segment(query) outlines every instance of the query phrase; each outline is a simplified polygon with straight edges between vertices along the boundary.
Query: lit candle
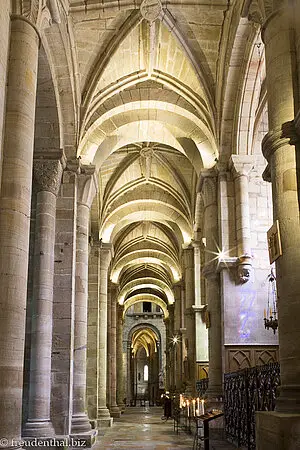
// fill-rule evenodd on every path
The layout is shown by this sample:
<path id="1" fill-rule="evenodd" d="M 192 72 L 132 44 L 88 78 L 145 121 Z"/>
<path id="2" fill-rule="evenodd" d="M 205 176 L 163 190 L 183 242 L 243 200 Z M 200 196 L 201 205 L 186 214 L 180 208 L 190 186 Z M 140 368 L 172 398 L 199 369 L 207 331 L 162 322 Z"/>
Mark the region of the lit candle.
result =
<path id="1" fill-rule="evenodd" d="M 204 399 L 202 399 L 201 402 L 201 412 L 203 416 L 205 414 L 204 403 Z"/>
<path id="2" fill-rule="evenodd" d="M 182 409 L 183 405 L 183 397 L 181 393 L 180 395 L 180 409 Z"/>
<path id="3" fill-rule="evenodd" d="M 199 417 L 200 415 L 200 410 L 198 409 L 196 409 L 196 416 Z"/>
<path id="4" fill-rule="evenodd" d="M 192 415 L 195 416 L 196 414 L 195 413 L 196 409 L 195 406 L 196 400 L 194 399 L 192 399 Z"/>
<path id="5" fill-rule="evenodd" d="M 266 318 L 266 309 L 264 309 L 264 318 Z"/>
<path id="6" fill-rule="evenodd" d="M 200 399 L 198 396 L 197 401 L 197 410 L 200 411 Z"/>
<path id="7" fill-rule="evenodd" d="M 189 400 L 186 401 L 187 409 L 187 415 L 189 418 L 190 412 Z"/>

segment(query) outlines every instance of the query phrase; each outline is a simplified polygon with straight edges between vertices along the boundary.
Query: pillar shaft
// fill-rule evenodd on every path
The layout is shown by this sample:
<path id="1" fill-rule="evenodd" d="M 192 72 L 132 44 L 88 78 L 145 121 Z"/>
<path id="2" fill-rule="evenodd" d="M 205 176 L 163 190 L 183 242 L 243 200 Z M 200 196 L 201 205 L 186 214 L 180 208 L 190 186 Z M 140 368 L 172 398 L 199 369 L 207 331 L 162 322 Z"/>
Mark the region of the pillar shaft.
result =
<path id="1" fill-rule="evenodd" d="M 208 306 L 209 323 L 208 333 L 209 355 L 209 386 L 206 394 L 210 398 L 215 398 L 222 395 L 222 333 L 221 310 L 220 287 L 219 275 L 217 271 L 214 254 L 218 251 L 218 219 L 217 196 L 217 181 L 215 172 L 212 170 L 201 173 L 202 179 L 201 187 L 204 203 L 204 235 L 206 239 L 205 265 L 203 269 L 203 273 L 206 278 L 206 299 Z"/>
<path id="2" fill-rule="evenodd" d="M 300 233 L 297 189 L 295 148 L 288 145 L 288 139 L 281 139 L 281 130 L 282 124 L 294 118 L 293 65 L 294 52 L 290 47 L 290 29 L 288 8 L 283 8 L 272 15 L 265 25 L 263 34 L 266 50 L 266 60 L 268 95 L 268 110 L 270 131 L 263 141 L 263 152 L 269 163 L 271 174 L 273 197 L 273 211 L 274 219 L 279 221 L 283 254 L 276 261 L 278 300 L 279 341 L 281 382 L 280 393 L 275 409 L 280 412 L 287 412 L 300 413 L 300 347 L 294 343 L 299 342 L 300 334 L 298 319 L 300 312 L 299 296 L 300 288 L 299 270 L 300 266 L 300 254 L 297 250 L 300 245 Z"/>
<path id="3" fill-rule="evenodd" d="M 250 155 L 232 155 L 231 158 L 230 163 L 233 173 L 235 189 L 236 220 L 236 232 L 237 242 L 238 256 L 247 256 L 251 257 L 251 236 L 250 223 L 249 200 L 249 183 L 248 178 L 250 172 L 254 166 L 254 157 Z"/>
<path id="4" fill-rule="evenodd" d="M 86 370 L 87 336 L 87 314 L 88 292 L 88 240 L 89 218 L 89 206 L 79 203 L 77 204 L 77 223 L 76 246 L 76 266 L 75 289 L 75 304 L 74 337 L 74 362 L 73 385 L 73 404 L 71 433 L 76 434 L 89 431 L 91 428 L 88 417 L 86 413 Z"/>
<path id="5" fill-rule="evenodd" d="M 23 435 L 33 437 L 49 437 L 55 434 L 50 418 L 51 382 L 51 353 L 52 349 L 53 305 L 54 254 L 55 238 L 56 197 L 59 189 L 62 172 L 62 165 L 60 161 L 42 160 L 36 160 L 34 164 L 34 180 L 37 192 L 35 233 L 34 256 L 33 294 L 32 307 L 31 330 L 30 369 L 30 377 L 28 417 Z"/>
<path id="6" fill-rule="evenodd" d="M 116 398 L 117 404 L 120 410 L 124 410 L 125 405 L 124 402 L 125 395 L 124 384 L 124 369 L 123 346 L 123 307 L 117 304 L 117 319 L 116 334 L 117 332 L 116 341 L 116 353 L 117 365 L 116 363 L 117 369 L 117 391 Z"/>
<path id="7" fill-rule="evenodd" d="M 99 322 L 98 318 L 99 312 L 99 290 L 98 286 L 99 264 L 99 251 L 100 243 L 96 240 L 92 240 L 89 255 L 89 266 L 88 277 L 89 281 L 88 292 L 88 333 L 87 356 L 87 397 L 88 417 L 96 423 L 97 419 L 97 412 L 98 394 L 97 390 L 98 368 L 98 354 L 99 332 Z"/>
<path id="8" fill-rule="evenodd" d="M 52 368 L 52 382 L 51 415 L 53 425 L 57 434 L 62 435 L 69 435 L 71 431 L 72 409 L 73 373 L 74 365 L 73 361 L 74 353 L 74 329 L 75 295 L 76 255 L 76 236 L 77 204 L 78 164 L 73 165 L 68 162 L 67 167 L 63 174 L 60 192 L 57 201 L 54 277 L 53 316 Z"/>
<path id="9" fill-rule="evenodd" d="M 187 346 L 187 351 L 186 372 L 188 387 L 192 394 L 196 391 L 196 352 L 195 335 L 196 331 L 195 322 L 195 315 L 193 307 L 195 302 L 194 266 L 194 250 L 192 246 L 183 249 L 184 261 L 184 270 L 185 292 L 185 307 L 184 316 L 186 332 Z"/>
<path id="10" fill-rule="evenodd" d="M 106 244 L 102 243 L 100 250 L 99 284 L 99 337 L 98 380 L 98 425 L 109 425 L 111 421 L 110 415 L 106 403 L 107 379 L 107 302 L 108 280 L 108 269 L 110 264 L 112 248 L 111 244 Z"/>
<path id="11" fill-rule="evenodd" d="M 182 345 L 180 328 L 181 328 L 180 320 L 181 310 L 181 284 L 179 283 L 173 286 L 175 303 L 174 304 L 174 333 L 178 336 L 179 340 L 176 346 L 174 355 L 175 361 L 175 382 L 176 388 L 180 390 L 182 386 L 182 362 L 181 349 Z"/>
<path id="12" fill-rule="evenodd" d="M 111 379 L 112 375 L 111 368 L 111 361 L 112 357 L 111 352 L 112 334 L 111 323 L 111 302 L 112 300 L 111 285 L 112 284 L 108 283 L 107 304 L 107 381 L 106 404 L 110 411 L 111 403 L 111 393 L 112 395 L 111 386 Z"/>
<path id="13" fill-rule="evenodd" d="M 112 417 L 120 417 L 120 410 L 117 404 L 117 350 L 117 290 L 115 286 L 111 286 L 111 302 L 110 306 L 111 310 L 111 331 L 110 335 L 111 341 L 110 349 L 111 353 L 110 358 L 111 364 L 111 368 L 110 375 L 111 373 L 110 392 L 110 402 L 109 406 L 110 412 Z M 123 361 L 119 361 L 120 366 Z"/>
<path id="14" fill-rule="evenodd" d="M 37 73 L 38 49 L 39 39 L 35 29 L 31 24 L 20 17 L 13 17 L 11 26 L 7 89 L 6 116 L 4 134 L 0 208 L 0 240 L 1 244 L 0 263 L 0 308 L 2 312 L 0 323 L 0 338 L 1 342 L 0 359 L 0 435 L 6 437 L 11 445 L 11 440 L 20 438 L 21 430 L 23 370 L 27 282 L 32 174 L 33 147 Z"/>
<path id="15" fill-rule="evenodd" d="M 195 275 L 194 273 L 195 281 L 195 317 L 196 339 L 195 345 L 196 347 L 196 375 L 198 380 L 198 364 L 203 365 L 207 365 L 208 361 L 208 331 L 206 327 L 205 316 L 204 311 L 205 307 L 202 303 L 201 278 L 201 247 L 199 241 L 195 241 L 193 244 L 194 250 L 194 267 Z"/>

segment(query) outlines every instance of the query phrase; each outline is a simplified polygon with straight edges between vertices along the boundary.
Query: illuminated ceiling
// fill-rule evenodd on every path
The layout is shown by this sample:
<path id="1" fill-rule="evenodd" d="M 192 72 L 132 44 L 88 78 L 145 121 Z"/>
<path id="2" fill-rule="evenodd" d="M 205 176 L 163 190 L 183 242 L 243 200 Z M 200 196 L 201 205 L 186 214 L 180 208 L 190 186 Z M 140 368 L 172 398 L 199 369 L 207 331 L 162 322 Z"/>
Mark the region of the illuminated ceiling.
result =
<path id="1" fill-rule="evenodd" d="M 127 306 L 143 300 L 137 292 L 147 285 L 149 300 L 160 305 L 166 315 L 168 305 L 173 303 L 172 286 L 182 278 L 181 248 L 193 240 L 196 188 L 200 169 L 213 167 L 218 159 L 218 122 L 217 103 L 219 96 L 218 79 L 222 79 L 223 66 L 219 64 L 223 30 L 228 7 L 228 0 L 220 0 L 214 3 L 201 0 L 190 1 L 184 0 L 152 1 L 149 9 L 142 1 L 108 0 L 70 0 L 78 68 L 78 86 L 82 102 L 78 152 L 83 164 L 94 164 L 99 174 L 99 194 L 92 207 L 92 231 L 104 242 L 111 242 L 115 248 L 110 280 L 120 285 L 119 303 Z"/>

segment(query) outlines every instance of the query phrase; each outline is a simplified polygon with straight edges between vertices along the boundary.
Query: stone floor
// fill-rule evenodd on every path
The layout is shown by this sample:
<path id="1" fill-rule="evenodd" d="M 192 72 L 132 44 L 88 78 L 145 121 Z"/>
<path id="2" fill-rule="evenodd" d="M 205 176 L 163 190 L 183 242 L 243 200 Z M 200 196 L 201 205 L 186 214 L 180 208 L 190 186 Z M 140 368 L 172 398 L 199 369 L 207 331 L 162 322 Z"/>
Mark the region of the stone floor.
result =
<path id="1" fill-rule="evenodd" d="M 92 450 L 106 450 L 110 449 L 121 450 L 125 449 L 136 450 L 177 450 L 175 449 L 189 450 L 193 448 L 193 434 L 187 434 L 182 431 L 178 434 L 174 433 L 173 422 L 171 419 L 166 422 L 161 420 L 162 412 L 162 408 L 156 407 L 136 407 L 127 409 L 120 419 L 115 419 L 112 427 L 107 429 L 104 436 L 99 436 L 97 442 Z M 236 449 L 230 444 L 222 440 L 210 440 L 210 450 L 229 450 Z"/>

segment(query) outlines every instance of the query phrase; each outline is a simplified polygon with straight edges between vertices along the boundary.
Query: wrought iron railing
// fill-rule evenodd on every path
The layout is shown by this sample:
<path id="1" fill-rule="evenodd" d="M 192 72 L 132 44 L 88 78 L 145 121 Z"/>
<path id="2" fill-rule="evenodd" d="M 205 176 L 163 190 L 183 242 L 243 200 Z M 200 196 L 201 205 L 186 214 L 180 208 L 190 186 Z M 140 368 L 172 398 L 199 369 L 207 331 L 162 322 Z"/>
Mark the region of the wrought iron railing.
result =
<path id="1" fill-rule="evenodd" d="M 203 379 L 196 381 L 196 389 L 198 393 L 199 397 L 203 397 L 203 396 L 208 388 L 209 378 L 203 378 Z"/>
<path id="2" fill-rule="evenodd" d="M 225 428 L 227 439 L 239 447 L 243 446 L 251 450 L 255 449 L 255 411 L 269 411 L 274 410 L 275 406 L 276 391 L 277 387 L 280 383 L 280 367 L 278 363 L 274 363 L 263 366 L 259 366 L 233 373 L 224 374 L 224 406 Z"/>

